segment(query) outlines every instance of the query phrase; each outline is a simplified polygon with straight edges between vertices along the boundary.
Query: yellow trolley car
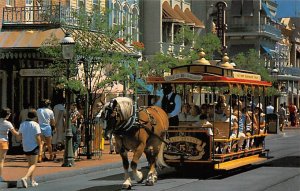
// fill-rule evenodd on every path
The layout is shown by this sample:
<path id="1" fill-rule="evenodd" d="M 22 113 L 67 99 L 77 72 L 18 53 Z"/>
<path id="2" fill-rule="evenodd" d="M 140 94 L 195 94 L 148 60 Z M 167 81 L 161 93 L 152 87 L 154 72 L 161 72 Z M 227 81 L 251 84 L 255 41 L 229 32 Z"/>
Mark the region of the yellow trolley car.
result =
<path id="1" fill-rule="evenodd" d="M 204 58 L 202 52 L 202 58 L 192 64 L 171 68 L 170 75 L 163 77 L 147 77 L 147 84 L 153 84 L 158 90 L 160 85 L 166 83 L 171 83 L 176 92 L 180 94 L 184 103 L 190 103 L 209 106 L 213 112 L 206 111 L 206 115 L 213 114 L 208 120 L 211 124 L 210 127 L 198 125 L 194 122 L 184 121 L 180 121 L 179 126 L 170 126 L 167 132 L 167 139 L 168 145 L 164 149 L 164 159 L 167 164 L 174 167 L 195 166 L 210 166 L 216 169 L 220 169 L 227 170 L 250 164 L 261 162 L 267 159 L 267 149 L 265 149 L 265 138 L 268 134 L 268 128 L 259 126 L 265 122 L 261 118 L 263 115 L 263 106 L 266 106 L 266 98 L 265 94 L 268 88 L 273 85 L 269 82 L 261 80 L 261 76 L 253 72 L 249 71 L 235 69 L 228 61 L 228 57 L 224 56 L 220 66 L 212 65 Z M 237 110 L 242 112 L 238 112 L 237 121 L 240 130 L 239 116 L 245 112 L 252 117 L 252 121 L 246 131 L 245 119 L 243 130 L 232 136 L 232 116 L 229 120 L 219 121 L 216 118 L 216 108 L 218 104 L 217 100 L 221 95 L 227 98 L 225 105 L 230 109 L 230 117 Z M 237 145 L 241 138 L 239 133 L 243 134 L 243 145 L 240 149 Z M 239 100 L 234 107 L 232 103 L 233 98 Z M 255 114 L 256 107 L 260 106 L 260 110 Z M 227 150 L 229 144 L 231 148 L 230 152 Z M 255 115 L 260 116 L 255 119 Z M 249 144 L 247 148 L 246 143 Z"/>

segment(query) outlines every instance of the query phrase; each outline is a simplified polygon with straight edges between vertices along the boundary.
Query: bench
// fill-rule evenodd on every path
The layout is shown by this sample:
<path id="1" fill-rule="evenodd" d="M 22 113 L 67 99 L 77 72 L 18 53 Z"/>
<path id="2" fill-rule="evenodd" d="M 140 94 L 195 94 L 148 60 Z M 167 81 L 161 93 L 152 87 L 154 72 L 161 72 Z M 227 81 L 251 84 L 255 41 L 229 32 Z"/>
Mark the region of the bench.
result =
<path id="1" fill-rule="evenodd" d="M 229 139 L 229 135 L 230 129 L 229 122 L 214 122 L 213 125 L 213 130 L 215 142 L 217 140 L 221 142 L 222 141 L 228 142 L 224 140 L 226 140 L 231 141 Z"/>

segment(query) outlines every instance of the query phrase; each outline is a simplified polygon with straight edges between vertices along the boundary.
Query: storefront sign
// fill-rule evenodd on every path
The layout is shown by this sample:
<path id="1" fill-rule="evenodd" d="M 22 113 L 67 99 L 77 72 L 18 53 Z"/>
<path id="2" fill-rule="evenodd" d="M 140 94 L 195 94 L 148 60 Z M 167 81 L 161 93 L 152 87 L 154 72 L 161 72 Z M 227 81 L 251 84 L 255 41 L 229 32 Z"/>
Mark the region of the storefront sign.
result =
<path id="1" fill-rule="evenodd" d="M 227 47 L 226 48 L 225 36 L 225 32 L 227 28 L 227 26 L 225 20 L 225 10 L 227 6 L 227 4 L 225 2 L 221 1 L 217 3 L 216 2 L 217 14 L 217 20 L 216 25 L 217 31 L 217 35 L 220 39 L 222 44 L 223 50 L 224 52 Z"/>
<path id="2" fill-rule="evenodd" d="M 48 69 L 21 69 L 19 72 L 20 76 L 25 77 L 43 77 L 52 76 L 52 74 L 50 70 Z"/>

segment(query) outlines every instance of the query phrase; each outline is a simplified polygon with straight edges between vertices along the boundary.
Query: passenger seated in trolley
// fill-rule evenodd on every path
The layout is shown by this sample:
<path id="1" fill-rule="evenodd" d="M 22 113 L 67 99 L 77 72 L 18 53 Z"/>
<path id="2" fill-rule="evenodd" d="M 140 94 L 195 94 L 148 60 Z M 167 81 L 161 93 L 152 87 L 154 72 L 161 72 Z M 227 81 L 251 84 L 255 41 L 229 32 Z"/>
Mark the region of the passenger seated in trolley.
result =
<path id="1" fill-rule="evenodd" d="M 263 113 L 262 104 L 260 103 L 258 103 L 254 110 L 254 114 L 255 118 L 254 123 L 254 128 L 256 135 L 257 133 L 261 134 L 264 134 L 265 132 L 265 114 Z"/>
<path id="2" fill-rule="evenodd" d="M 225 118 L 223 118 L 221 119 L 225 121 L 223 122 L 230 122 L 230 130 L 232 131 L 238 129 L 238 122 L 237 118 L 233 113 L 232 108 L 231 110 L 229 106 L 226 106 L 225 109 Z M 231 145 L 232 147 L 231 141 L 227 143 L 224 148 L 222 152 L 223 153 L 227 153 L 225 152 L 230 153 L 231 151 Z M 231 139 L 231 134 L 230 137 Z"/>
<path id="3" fill-rule="evenodd" d="M 227 108 L 226 103 L 217 103 L 215 107 L 215 121 L 221 121 L 225 122 L 229 116 L 227 118 L 226 114 L 226 110 Z"/>
<path id="4" fill-rule="evenodd" d="M 199 121 L 200 109 L 200 107 L 196 105 L 192 105 L 190 112 L 190 115 L 188 117 L 188 121 L 193 121 L 191 122 Z"/>
<path id="5" fill-rule="evenodd" d="M 208 128 L 208 133 L 211 137 L 213 134 L 212 129 L 210 129 L 214 126 L 207 120 L 207 114 L 200 114 L 199 121 L 195 123 L 193 123 L 193 126 L 197 126 L 205 128 Z"/>
<path id="6" fill-rule="evenodd" d="M 206 114 L 207 116 L 207 120 L 209 121 L 213 121 L 214 115 L 214 109 L 213 105 L 207 104 L 205 103 L 201 105 L 200 110 L 200 115 L 202 114 Z"/>
<path id="7" fill-rule="evenodd" d="M 190 114 L 191 107 L 190 106 L 188 103 L 184 103 L 181 109 L 181 112 L 179 114 L 179 121 L 184 122 L 188 121 Z"/>
<path id="8" fill-rule="evenodd" d="M 237 140 L 238 151 L 241 151 L 244 143 L 244 139 L 245 141 L 246 136 L 244 132 L 245 127 L 244 122 L 242 116 L 242 112 L 237 110 L 235 111 L 234 112 L 234 116 L 236 117 L 235 120 L 237 120 L 238 124 L 238 127 L 234 126 L 233 128 L 232 126 L 230 138 L 232 139 L 233 138 L 239 138 L 238 142 Z"/>
<path id="9" fill-rule="evenodd" d="M 201 105 L 200 110 L 200 114 L 207 114 L 209 109 L 209 105 L 204 103 L 204 104 Z"/>
<path id="10" fill-rule="evenodd" d="M 252 134 L 252 112 L 247 110 L 248 108 L 250 111 L 251 107 L 250 106 L 247 108 L 243 108 L 242 111 L 242 122 L 245 126 L 246 139 L 245 150 L 248 150 L 250 147 L 250 138 Z M 253 117 L 255 117 L 254 115 Z"/>

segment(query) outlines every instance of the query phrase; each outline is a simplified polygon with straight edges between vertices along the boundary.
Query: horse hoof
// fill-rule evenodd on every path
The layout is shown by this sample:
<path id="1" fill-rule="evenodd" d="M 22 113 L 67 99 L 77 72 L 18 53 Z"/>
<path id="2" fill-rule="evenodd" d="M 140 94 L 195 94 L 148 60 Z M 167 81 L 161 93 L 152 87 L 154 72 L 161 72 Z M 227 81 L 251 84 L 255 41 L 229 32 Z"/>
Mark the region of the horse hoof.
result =
<path id="1" fill-rule="evenodd" d="M 154 181 L 150 180 L 146 181 L 145 185 L 148 186 L 153 186 L 154 185 Z"/>
<path id="2" fill-rule="evenodd" d="M 142 173 L 143 172 L 138 171 L 136 172 L 138 173 L 134 174 L 134 178 L 137 183 L 142 183 L 144 179 L 144 177 Z"/>
<path id="3" fill-rule="evenodd" d="M 131 190 L 131 185 L 125 184 L 122 185 L 122 191 L 123 189 L 126 190 Z"/>
<path id="4" fill-rule="evenodd" d="M 136 182 L 139 183 L 139 184 L 143 182 L 144 178 L 143 178 L 139 181 Z"/>
<path id="5" fill-rule="evenodd" d="M 153 176 L 154 183 L 156 183 L 158 178 L 156 177 L 158 176 Z"/>

